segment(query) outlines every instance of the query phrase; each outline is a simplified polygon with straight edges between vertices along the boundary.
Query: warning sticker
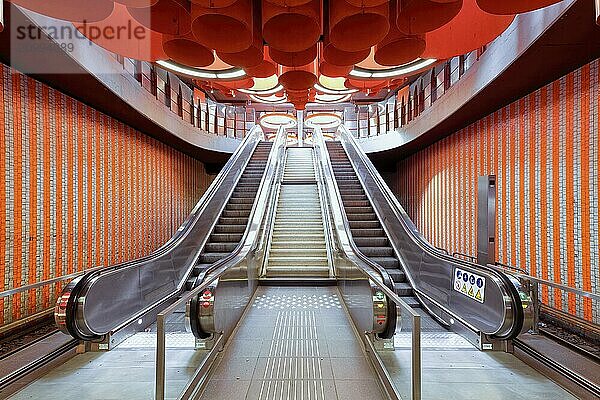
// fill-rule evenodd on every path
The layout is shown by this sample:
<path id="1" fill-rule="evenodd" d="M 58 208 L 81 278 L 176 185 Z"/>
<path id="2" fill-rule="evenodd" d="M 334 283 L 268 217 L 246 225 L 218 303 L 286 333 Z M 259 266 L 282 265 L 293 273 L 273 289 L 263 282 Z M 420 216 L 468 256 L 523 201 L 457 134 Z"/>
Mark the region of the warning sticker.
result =
<path id="1" fill-rule="evenodd" d="M 473 273 L 457 268 L 456 267 L 454 275 L 454 290 L 455 290 L 481 303 L 484 303 L 485 295 L 485 278 Z"/>

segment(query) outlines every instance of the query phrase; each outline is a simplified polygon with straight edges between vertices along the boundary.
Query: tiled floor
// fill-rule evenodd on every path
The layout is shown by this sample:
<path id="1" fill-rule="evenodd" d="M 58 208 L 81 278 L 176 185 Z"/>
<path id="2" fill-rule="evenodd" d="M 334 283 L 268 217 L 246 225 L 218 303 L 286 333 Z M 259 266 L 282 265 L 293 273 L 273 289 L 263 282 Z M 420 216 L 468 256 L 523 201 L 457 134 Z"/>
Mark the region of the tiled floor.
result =
<path id="1" fill-rule="evenodd" d="M 559 386 L 527 365 L 511 354 L 499 352 L 481 352 L 456 333 L 446 331 L 421 310 L 417 310 L 421 314 L 423 330 L 421 335 L 422 351 L 422 399 L 470 400 L 570 400 L 575 398 Z M 410 332 L 398 332 L 395 337 L 395 351 L 386 351 L 379 353 L 399 392 L 404 399 L 410 399 Z"/>
<path id="2" fill-rule="evenodd" d="M 336 288 L 322 287 L 313 288 L 301 287 L 261 287 L 249 311 L 225 351 L 201 398 L 213 400 L 252 399 L 309 399 L 313 400 L 328 399 L 369 399 L 376 400 L 383 399 L 374 373 L 361 350 L 361 345 L 353 332 L 349 321 L 341 305 Z"/>
<path id="3" fill-rule="evenodd" d="M 22 400 L 26 399 L 45 400 L 147 400 L 154 399 L 156 336 L 155 328 L 150 332 L 141 332 L 129 338 L 109 352 L 80 354 L 72 358 L 65 363 L 24 388 L 12 396 L 10 400 Z M 174 399 L 183 389 L 197 367 L 206 355 L 207 351 L 194 349 L 195 340 L 192 334 L 183 332 L 177 319 L 181 319 L 181 315 L 175 315 L 174 321 L 168 323 L 171 329 L 166 338 L 167 348 L 166 372 L 167 378 L 166 389 L 167 397 Z"/>

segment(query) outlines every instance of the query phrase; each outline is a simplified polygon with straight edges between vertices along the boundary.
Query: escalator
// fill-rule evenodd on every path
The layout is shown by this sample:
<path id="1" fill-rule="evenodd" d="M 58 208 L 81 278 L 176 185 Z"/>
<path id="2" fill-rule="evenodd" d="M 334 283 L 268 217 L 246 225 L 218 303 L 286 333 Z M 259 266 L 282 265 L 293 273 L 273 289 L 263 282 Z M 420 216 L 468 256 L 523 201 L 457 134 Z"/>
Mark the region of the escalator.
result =
<path id="1" fill-rule="evenodd" d="M 329 278 L 329 266 L 327 254 L 327 245 L 322 217 L 322 211 L 319 196 L 312 153 L 312 148 L 287 148 L 284 173 L 280 188 L 275 216 L 266 268 L 266 278 Z"/>
<path id="2" fill-rule="evenodd" d="M 261 193 L 270 190 L 276 167 L 285 147 L 264 141 L 263 131 L 257 126 L 246 137 L 173 237 L 158 250 L 146 257 L 93 271 L 70 282 L 56 302 L 55 320 L 59 329 L 79 340 L 114 343 L 110 338 L 118 332 L 142 331 L 155 321 L 157 313 L 174 301 L 186 291 L 201 283 L 206 275 L 241 251 L 243 239 L 250 229 L 249 221 L 254 214 L 262 216 L 265 211 L 255 206 Z"/>
<path id="3" fill-rule="evenodd" d="M 347 235 L 360 254 L 385 269 L 394 282 L 394 291 L 411 307 L 422 307 L 440 323 L 449 328 L 459 325 L 477 334 L 481 344 L 484 340 L 499 341 L 510 340 L 531 327 L 532 309 L 529 298 L 516 279 L 490 266 L 479 265 L 448 256 L 431 246 L 418 231 L 355 139 L 342 125 L 337 134 L 339 141 L 326 143 L 321 160 L 324 170 L 329 170 L 335 181 L 331 194 L 336 192 L 343 210 L 343 218 L 348 230 Z"/>
<path id="4" fill-rule="evenodd" d="M 412 287 L 407 281 L 406 275 L 374 210 L 363 188 L 341 143 L 337 142 L 327 142 L 326 144 L 337 185 L 341 195 L 343 207 L 349 223 L 354 241 L 360 251 L 371 260 L 387 270 L 393 282 L 394 292 L 405 299 L 410 305 L 419 306 L 413 295 Z"/>
<path id="5" fill-rule="evenodd" d="M 260 141 L 257 146 L 224 209 L 206 243 L 186 283 L 186 288 L 190 290 L 202 281 L 205 274 L 214 263 L 228 256 L 239 244 L 246 229 L 251 211 L 264 173 L 268 158 L 272 148 L 272 143 Z"/>

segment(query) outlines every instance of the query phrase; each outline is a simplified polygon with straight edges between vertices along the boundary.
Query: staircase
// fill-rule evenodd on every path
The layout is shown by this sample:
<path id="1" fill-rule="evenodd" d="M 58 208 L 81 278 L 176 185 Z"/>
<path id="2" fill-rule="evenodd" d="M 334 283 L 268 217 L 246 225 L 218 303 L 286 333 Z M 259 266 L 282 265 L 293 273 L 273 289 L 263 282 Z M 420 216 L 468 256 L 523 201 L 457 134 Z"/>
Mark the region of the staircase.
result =
<path id="1" fill-rule="evenodd" d="M 413 291 L 397 258 L 386 234 L 361 184 L 341 143 L 337 142 L 326 142 L 334 173 L 351 230 L 353 240 L 360 251 L 371 260 L 387 270 L 394 283 L 394 292 L 401 297 L 406 297 L 406 302 L 412 306 L 417 307 L 418 303 L 413 297 Z"/>
<path id="2" fill-rule="evenodd" d="M 267 162 L 272 146 L 272 142 L 260 142 L 251 157 L 209 238 L 202 251 L 186 284 L 186 288 L 190 290 L 195 286 L 199 276 L 204 274 L 211 265 L 229 255 L 237 246 L 241 240 L 247 226 L 250 213 L 257 195 L 258 189 L 264 173 Z"/>
<path id="3" fill-rule="evenodd" d="M 321 208 L 313 161 L 313 149 L 308 147 L 287 148 L 285 169 L 279 194 L 266 270 L 266 278 L 329 278 L 329 269 Z"/>

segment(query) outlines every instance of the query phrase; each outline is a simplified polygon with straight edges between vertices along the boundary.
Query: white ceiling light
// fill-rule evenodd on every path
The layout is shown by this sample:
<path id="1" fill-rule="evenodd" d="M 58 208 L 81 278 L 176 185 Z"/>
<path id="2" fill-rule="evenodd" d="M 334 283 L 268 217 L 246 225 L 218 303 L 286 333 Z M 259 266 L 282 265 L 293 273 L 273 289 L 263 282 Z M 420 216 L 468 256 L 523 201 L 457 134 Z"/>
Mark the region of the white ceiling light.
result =
<path id="1" fill-rule="evenodd" d="M 376 70 L 354 69 L 348 75 L 360 78 L 385 78 L 406 75 L 424 68 L 429 66 L 436 62 L 436 59 L 420 59 L 405 65 L 385 70 Z"/>
<path id="2" fill-rule="evenodd" d="M 231 69 L 220 71 L 214 71 L 210 72 L 207 70 L 189 67 L 169 61 L 161 60 L 155 62 L 162 67 L 173 72 L 196 78 L 205 79 L 229 79 L 242 77 L 246 75 L 242 69 Z"/>

